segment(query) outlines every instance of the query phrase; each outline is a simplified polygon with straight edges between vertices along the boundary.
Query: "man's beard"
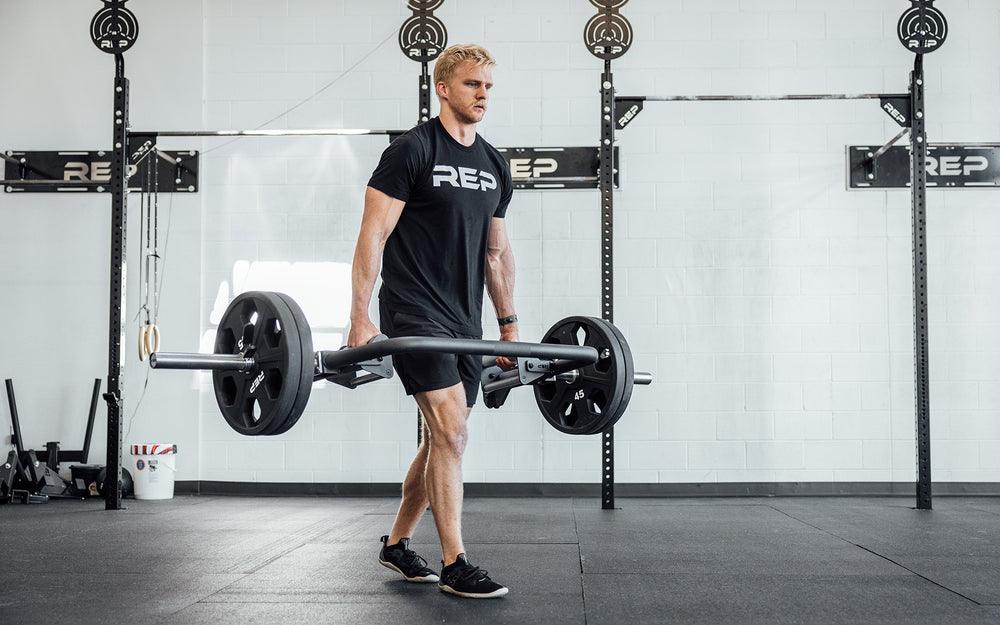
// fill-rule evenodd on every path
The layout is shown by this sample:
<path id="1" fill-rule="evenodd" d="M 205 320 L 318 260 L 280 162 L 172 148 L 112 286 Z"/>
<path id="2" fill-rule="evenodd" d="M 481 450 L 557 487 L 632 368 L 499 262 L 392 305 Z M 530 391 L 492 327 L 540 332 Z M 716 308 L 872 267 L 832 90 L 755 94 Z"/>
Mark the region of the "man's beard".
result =
<path id="1" fill-rule="evenodd" d="M 448 104 L 454 115 L 458 121 L 464 124 L 477 124 L 480 120 L 476 119 L 464 110 L 460 110 Z M 484 111 L 485 114 L 485 108 Z"/>

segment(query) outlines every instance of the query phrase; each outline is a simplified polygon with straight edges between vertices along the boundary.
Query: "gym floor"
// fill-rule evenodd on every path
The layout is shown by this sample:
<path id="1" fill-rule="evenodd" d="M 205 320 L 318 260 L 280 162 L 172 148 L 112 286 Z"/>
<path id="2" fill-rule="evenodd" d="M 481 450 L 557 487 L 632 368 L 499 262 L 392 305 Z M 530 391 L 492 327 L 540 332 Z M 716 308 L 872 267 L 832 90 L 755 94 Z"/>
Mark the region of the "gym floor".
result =
<path id="1" fill-rule="evenodd" d="M 126 500 L 127 510 L 106 512 L 101 501 L 53 501 L 46 505 L 0 506 L 3 564 L 0 568 L 0 623 L 162 623 L 173 624 L 376 623 L 595 624 L 674 623 L 949 623 L 1000 623 L 1000 498 L 936 497 L 931 511 L 913 509 L 913 498 L 617 498 L 621 510 L 601 511 L 598 498 L 466 498 L 464 531 L 471 560 L 510 588 L 509 596 L 496 600 L 462 600 L 439 592 L 434 584 L 409 584 L 375 562 L 379 536 L 388 531 L 397 503 L 390 498 L 177 496 L 163 501 Z M 411 545 L 436 566 L 439 559 L 432 520 L 428 513 Z"/>

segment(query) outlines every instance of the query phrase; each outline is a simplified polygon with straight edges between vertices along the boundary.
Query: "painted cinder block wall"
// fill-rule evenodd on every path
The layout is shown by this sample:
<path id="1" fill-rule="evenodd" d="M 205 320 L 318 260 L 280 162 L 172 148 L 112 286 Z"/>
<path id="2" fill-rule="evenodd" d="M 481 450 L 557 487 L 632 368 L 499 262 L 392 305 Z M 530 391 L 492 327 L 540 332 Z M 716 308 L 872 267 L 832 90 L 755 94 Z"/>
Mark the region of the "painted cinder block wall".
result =
<path id="1" fill-rule="evenodd" d="M 882 144 L 899 130 L 875 101 L 651 103 L 619 136 L 622 185 L 615 198 L 615 320 L 629 339 L 638 369 L 654 373 L 654 385 L 637 388 L 616 433 L 616 480 L 639 483 L 792 482 L 910 482 L 915 476 L 909 192 L 845 190 L 845 145 Z M 418 65 L 401 54 L 395 35 L 410 11 L 398 0 L 357 3 L 303 0 L 162 3 L 132 0 L 143 31 L 127 57 L 134 128 L 407 128 L 416 121 Z M 217 318 L 235 292 L 258 288 L 285 290 L 301 303 L 313 327 L 317 349 L 335 349 L 345 338 L 349 297 L 349 270 L 367 179 L 387 141 L 383 136 L 161 140 L 163 148 L 202 150 L 201 192 L 173 198 L 159 322 L 170 351 L 210 350 Z M 634 27 L 634 46 L 612 65 L 620 95 L 905 92 L 913 60 L 895 38 L 896 19 L 910 3 L 893 0 L 823 3 L 810 0 L 631 1 L 620 9 Z M 25 435 L 32 446 L 78 437 L 92 378 L 106 375 L 107 198 L 2 195 L 0 203 L 4 292 L 3 327 L 15 327 L 3 352 L 4 377 L 16 377 Z M 136 409 L 147 373 L 129 348 L 125 383 L 130 442 L 179 442 L 178 479 L 250 482 L 399 482 L 415 446 L 414 408 L 395 379 L 350 390 L 317 384 L 301 422 L 281 437 L 250 439 L 234 434 L 217 414 L 208 374 L 156 371 Z M 1000 264 L 993 253 L 1000 242 L 997 189 L 931 190 L 928 196 L 932 436 L 935 481 L 1000 482 Z M 493 100 L 481 133 L 498 147 L 596 145 L 599 137 L 599 82 L 603 64 L 582 45 L 583 25 L 597 10 L 586 0 L 449 2 L 434 12 L 448 28 L 450 42 L 480 41 L 498 57 Z M 517 191 L 508 218 L 518 266 L 517 302 L 523 340 L 537 340 L 557 319 L 574 314 L 600 315 L 599 201 L 597 191 Z M 82 35 L 53 42 L 45 55 L 4 75 L 31 108 L 3 101 L 2 149 L 91 149 L 109 136 L 111 61 L 85 38 L 93 6 L 50 0 L 66 29 Z M 998 141 L 1000 92 L 1000 7 L 985 0 L 942 3 L 951 30 L 945 46 L 924 60 L 930 142 Z M 529 390 L 515 391 L 502 411 L 474 410 L 464 476 L 471 482 L 600 482 L 599 438 L 565 436 L 543 424 Z M 4 34 L 25 46 L 41 30 L 38 5 L 2 3 Z M 70 371 L 51 379 L 51 352 L 64 349 L 67 319 L 89 329 L 74 335 Z M 132 226 L 128 347 L 134 343 L 139 233 Z M 63 82 L 38 83 L 36 71 L 61 72 Z M 484 321 L 488 339 L 497 336 L 488 304 Z"/>

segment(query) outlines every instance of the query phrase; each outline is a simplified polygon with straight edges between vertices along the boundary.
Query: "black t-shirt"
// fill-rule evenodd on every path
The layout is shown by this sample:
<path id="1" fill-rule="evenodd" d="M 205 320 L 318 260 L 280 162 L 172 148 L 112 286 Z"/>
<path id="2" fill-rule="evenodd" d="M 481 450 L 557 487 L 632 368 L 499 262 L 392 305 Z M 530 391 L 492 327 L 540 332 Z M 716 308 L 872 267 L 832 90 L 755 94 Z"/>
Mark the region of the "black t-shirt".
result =
<path id="1" fill-rule="evenodd" d="M 406 203 L 400 218 L 384 249 L 381 275 L 383 283 L 379 296 L 392 310 L 425 316 L 455 331 L 472 336 L 482 336 L 482 311 L 487 242 L 492 219 L 504 217 L 513 189 L 509 170 L 504 158 L 478 134 L 472 146 L 463 146 L 452 137 L 436 117 L 399 136 L 385 151 L 369 182 L 369 186 Z"/>

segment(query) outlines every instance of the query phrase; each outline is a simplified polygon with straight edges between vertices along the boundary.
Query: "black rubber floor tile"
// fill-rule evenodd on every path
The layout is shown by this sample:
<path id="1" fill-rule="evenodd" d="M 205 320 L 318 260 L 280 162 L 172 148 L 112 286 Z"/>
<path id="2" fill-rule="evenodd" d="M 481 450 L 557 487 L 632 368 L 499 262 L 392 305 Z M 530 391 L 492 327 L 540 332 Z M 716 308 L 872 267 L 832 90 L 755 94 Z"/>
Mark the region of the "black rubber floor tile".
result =
<path id="1" fill-rule="evenodd" d="M 929 557 L 963 555 L 1000 557 L 1000 515 L 983 510 L 978 504 L 986 500 L 945 498 L 934 510 L 917 510 L 901 505 L 899 500 L 864 502 L 842 500 L 806 505 L 800 501 L 783 500 L 775 504 L 778 508 L 797 519 L 878 553 L 919 555 Z"/>
<path id="2" fill-rule="evenodd" d="M 488 570 L 493 578 L 511 589 L 507 597 L 490 601 L 460 600 L 440 592 L 435 584 L 410 584 L 376 562 L 377 549 L 367 546 L 313 544 L 290 553 L 176 614 L 172 622 L 208 622 L 214 614 L 247 614 L 252 624 L 261 615 L 273 617 L 282 613 L 278 606 L 289 606 L 290 621 L 283 618 L 269 622 L 332 622 L 372 623 L 412 621 L 419 613 L 421 622 L 548 623 L 585 623 L 578 549 L 573 545 L 467 545 L 473 563 Z M 225 605 L 221 610 L 210 605 Z M 260 611 L 254 612 L 247 607 L 256 607 Z"/>
<path id="3" fill-rule="evenodd" d="M 671 571 L 692 569 L 701 572 L 727 573 L 798 574 L 886 575 L 898 572 L 891 563 L 832 535 L 796 520 L 768 506 L 752 504 L 743 506 L 686 505 L 667 508 L 650 507 L 643 510 L 599 511 L 576 510 L 580 547 L 585 573 L 631 573 L 651 565 Z"/>
<path id="4" fill-rule="evenodd" d="M 387 601 L 374 600 L 370 603 L 286 603 L 197 604 L 158 621 L 157 625 L 216 625 L 222 623 L 238 623 L 242 625 L 346 625 L 408 623 L 439 623 L 509 625 L 587 625 L 581 606 L 570 612 L 564 611 L 562 603 L 557 596 L 553 602 L 548 602 L 509 595 L 498 599 L 483 600 L 463 599 L 442 593 L 435 588 L 419 595 L 396 596 Z"/>
<path id="5" fill-rule="evenodd" d="M 585 575 L 584 582 L 588 625 L 688 624 L 740 623 L 749 625 L 802 624 L 842 625 L 899 624 L 955 625 L 995 623 L 998 609 L 976 605 L 915 576 L 842 577 L 836 576 L 710 575 L 668 576 L 644 574 L 640 575 Z"/>
<path id="6" fill-rule="evenodd" d="M 965 555 L 925 557 L 927 556 L 891 555 L 892 559 L 913 572 L 956 593 L 982 604 L 1000 607 L 1000 559 L 994 556 L 977 556 Z"/>
<path id="7" fill-rule="evenodd" d="M 412 594 L 429 588 L 436 591 L 436 585 L 405 582 L 397 573 L 377 563 L 377 544 L 350 545 L 311 544 L 287 554 L 225 588 L 206 601 L 257 600 L 273 601 L 328 600 L 337 602 L 358 600 L 365 601 L 374 594 L 390 596 L 400 593 Z M 579 598 L 581 592 L 579 554 L 576 545 L 484 545 L 467 543 L 466 547 L 473 564 L 488 570 L 495 580 L 522 594 L 566 592 Z M 430 565 L 440 571 L 440 560 L 439 556 Z M 415 544 L 414 548 L 422 552 L 429 550 Z"/>
<path id="8" fill-rule="evenodd" d="M 576 529 L 571 500 L 477 498 L 465 500 L 462 519 L 463 537 L 466 542 L 516 544 L 554 543 L 576 543 Z M 437 542 L 438 538 L 431 513 L 427 510 L 414 536 L 426 542 Z M 392 521 L 391 517 L 383 533 L 388 533 Z"/>
<path id="9" fill-rule="evenodd" d="M 164 571 L 153 561 L 146 563 L 144 574 L 119 574 L 102 572 L 95 568 L 70 574 L 35 573 L 30 570 L 22 571 L 14 584 L 7 583 L 0 598 L 0 623 L 10 624 L 43 622 L 82 625 L 106 625 L 112 623 L 141 623 L 177 612 L 206 598 L 237 580 L 239 576 L 188 572 L 184 574 Z"/>

